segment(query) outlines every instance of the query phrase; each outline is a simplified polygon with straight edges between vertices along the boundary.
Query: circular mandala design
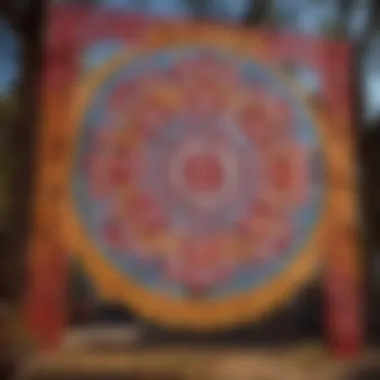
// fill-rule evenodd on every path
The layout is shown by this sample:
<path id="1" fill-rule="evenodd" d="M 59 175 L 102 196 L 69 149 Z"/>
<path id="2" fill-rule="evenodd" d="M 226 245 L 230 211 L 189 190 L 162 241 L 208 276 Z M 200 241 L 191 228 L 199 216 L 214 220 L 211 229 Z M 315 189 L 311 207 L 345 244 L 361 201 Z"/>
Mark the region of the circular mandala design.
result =
<path id="1" fill-rule="evenodd" d="M 313 231 L 318 220 L 324 191 L 321 173 L 322 163 L 320 142 L 311 119 L 304 107 L 282 82 L 266 69 L 253 61 L 233 57 L 217 49 L 191 48 L 165 51 L 128 63 L 115 71 L 101 83 L 86 110 L 80 126 L 71 182 L 74 205 L 82 224 L 103 257 L 146 291 L 178 300 L 197 297 L 210 302 L 252 291 L 272 281 L 305 251 L 301 248 Z"/>

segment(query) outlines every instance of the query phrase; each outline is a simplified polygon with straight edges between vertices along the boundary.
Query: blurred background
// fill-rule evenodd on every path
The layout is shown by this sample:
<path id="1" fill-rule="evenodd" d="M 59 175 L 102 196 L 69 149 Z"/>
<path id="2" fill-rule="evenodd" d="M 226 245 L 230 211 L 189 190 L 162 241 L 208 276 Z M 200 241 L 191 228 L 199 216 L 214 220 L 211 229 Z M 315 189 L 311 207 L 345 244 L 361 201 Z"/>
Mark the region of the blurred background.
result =
<path id="1" fill-rule="evenodd" d="M 263 26 L 299 33 L 304 33 L 331 39 L 346 39 L 351 41 L 354 51 L 352 65 L 352 75 L 356 100 L 353 105 L 354 124 L 358 142 L 358 165 L 361 183 L 362 224 L 366 249 L 366 276 L 368 288 L 370 337 L 375 341 L 379 339 L 380 295 L 380 239 L 375 228 L 380 224 L 380 198 L 377 194 L 380 189 L 380 73 L 380 2 L 376 0 L 76 0 L 55 0 L 50 2 L 70 4 L 87 4 L 106 9 L 117 9 L 170 17 L 203 19 L 249 27 Z M 32 120 L 36 117 L 37 101 L 34 93 L 41 59 L 41 42 L 43 38 L 43 15 L 49 0 L 0 0 L 0 269 L 0 315 L 4 301 L 19 298 L 22 291 L 23 267 L 21 253 L 25 251 L 22 237 L 27 231 L 27 220 L 25 211 L 28 207 L 27 196 L 32 181 L 30 160 L 34 137 Z"/>
<path id="2" fill-rule="evenodd" d="M 331 38 L 349 38 L 353 43 L 362 45 L 363 49 L 361 59 L 363 64 L 362 69 L 361 84 L 364 94 L 363 104 L 366 124 L 368 128 L 380 113 L 380 69 L 379 65 L 380 43 L 380 19 L 378 2 L 370 0 L 215 0 L 57 0 L 54 3 L 77 4 L 89 4 L 106 9 L 116 9 L 165 16 L 185 18 L 201 18 L 235 24 L 262 24 L 276 28 Z M 4 0 L 1 4 L 2 9 L 0 21 L 0 92 L 2 103 L 6 101 L 19 81 L 22 63 L 20 53 L 22 40 L 22 29 L 28 28 L 25 22 L 21 28 L 23 16 L 30 23 L 31 11 L 37 18 L 39 13 L 35 10 L 28 10 L 28 5 L 33 3 L 35 8 L 41 0 L 34 1 L 28 0 L 8 1 Z"/>

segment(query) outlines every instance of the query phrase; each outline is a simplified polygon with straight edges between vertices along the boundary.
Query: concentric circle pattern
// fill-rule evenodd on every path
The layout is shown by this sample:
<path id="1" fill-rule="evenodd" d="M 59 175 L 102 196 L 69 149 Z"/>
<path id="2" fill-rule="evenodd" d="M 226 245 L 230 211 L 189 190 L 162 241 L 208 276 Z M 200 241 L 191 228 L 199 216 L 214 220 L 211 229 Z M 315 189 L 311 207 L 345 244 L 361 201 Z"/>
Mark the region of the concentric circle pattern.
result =
<path id="1" fill-rule="evenodd" d="M 189 48 L 164 51 L 127 62 L 101 83 L 85 112 L 80 128 L 71 181 L 74 203 L 82 224 L 99 252 L 125 275 L 147 291 L 178 300 L 195 297 L 207 300 L 216 300 L 252 291 L 272 281 L 304 252 L 303 246 L 315 228 L 323 199 L 322 161 L 318 136 L 312 120 L 303 105 L 279 78 L 252 60 L 236 58 L 216 49 Z"/>

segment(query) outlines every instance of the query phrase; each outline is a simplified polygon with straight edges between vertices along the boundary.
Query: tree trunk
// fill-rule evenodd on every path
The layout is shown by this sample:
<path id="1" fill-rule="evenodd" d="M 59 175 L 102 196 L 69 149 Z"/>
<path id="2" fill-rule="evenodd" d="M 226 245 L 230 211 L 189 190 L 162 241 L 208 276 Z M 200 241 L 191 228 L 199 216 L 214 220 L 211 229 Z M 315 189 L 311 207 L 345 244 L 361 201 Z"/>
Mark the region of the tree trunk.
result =
<path id="1" fill-rule="evenodd" d="M 207 15 L 209 1 L 205 0 L 187 0 L 189 4 L 189 8 L 190 8 L 194 18 L 201 19 L 205 18 Z"/>
<path id="2" fill-rule="evenodd" d="M 251 0 L 251 5 L 248 10 L 245 20 L 245 24 L 251 26 L 261 25 L 270 22 L 271 18 L 271 12 L 273 8 L 273 0 Z"/>

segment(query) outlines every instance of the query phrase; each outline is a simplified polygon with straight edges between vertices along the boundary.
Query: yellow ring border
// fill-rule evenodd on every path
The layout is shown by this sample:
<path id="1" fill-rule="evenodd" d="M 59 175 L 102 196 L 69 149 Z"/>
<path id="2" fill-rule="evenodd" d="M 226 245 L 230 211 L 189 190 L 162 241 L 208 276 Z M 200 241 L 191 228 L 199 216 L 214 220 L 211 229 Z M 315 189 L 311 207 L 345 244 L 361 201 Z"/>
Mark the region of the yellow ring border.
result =
<path id="1" fill-rule="evenodd" d="M 67 190 L 67 198 L 63 208 L 65 227 L 65 241 L 72 244 L 71 248 L 79 260 L 83 263 L 88 274 L 93 278 L 101 297 L 125 304 L 141 316 L 167 328 L 185 328 L 195 330 L 213 330 L 232 326 L 239 323 L 254 322 L 276 307 L 286 302 L 310 277 L 321 262 L 324 247 L 321 243 L 330 219 L 329 205 L 331 204 L 332 194 L 328 184 L 325 193 L 324 206 L 312 235 L 302 250 L 306 251 L 292 262 L 286 271 L 280 273 L 269 283 L 228 299 L 208 301 L 196 300 L 182 301 L 148 291 L 126 277 L 106 260 L 91 242 L 79 220 L 72 202 L 68 186 L 74 158 L 72 152 L 66 164 L 68 171 L 64 185 Z M 94 92 L 108 76 L 131 60 L 137 57 L 136 52 L 130 53 L 124 53 L 114 56 L 99 69 L 89 75 L 76 90 L 77 94 L 73 98 L 73 112 L 70 126 L 74 128 L 72 132 L 69 153 L 74 151 L 76 131 L 80 125 Z M 318 120 L 317 124 L 324 150 L 330 145 L 327 141 L 325 120 L 320 120 L 309 110 L 311 119 Z M 138 51 L 152 54 L 157 49 L 164 48 L 171 49 L 173 45 L 162 43 L 154 46 L 154 50 Z M 226 44 L 217 39 L 211 42 L 212 48 L 219 47 L 226 50 Z M 325 154 L 326 167 L 329 168 L 329 154 Z M 252 54 L 252 58 L 257 61 L 258 57 Z"/>

